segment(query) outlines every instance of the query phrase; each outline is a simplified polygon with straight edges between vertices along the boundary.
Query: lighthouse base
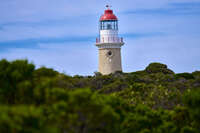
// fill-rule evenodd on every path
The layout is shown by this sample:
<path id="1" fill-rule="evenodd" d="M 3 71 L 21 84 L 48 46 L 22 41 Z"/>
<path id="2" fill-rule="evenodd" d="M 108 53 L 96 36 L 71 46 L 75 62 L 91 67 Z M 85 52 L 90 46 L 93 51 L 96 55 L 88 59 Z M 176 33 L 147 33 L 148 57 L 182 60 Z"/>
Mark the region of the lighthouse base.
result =
<path id="1" fill-rule="evenodd" d="M 104 75 L 107 75 L 113 73 L 117 71 L 122 71 L 121 58 L 121 48 L 107 48 L 103 49 L 99 49 L 99 72 Z"/>

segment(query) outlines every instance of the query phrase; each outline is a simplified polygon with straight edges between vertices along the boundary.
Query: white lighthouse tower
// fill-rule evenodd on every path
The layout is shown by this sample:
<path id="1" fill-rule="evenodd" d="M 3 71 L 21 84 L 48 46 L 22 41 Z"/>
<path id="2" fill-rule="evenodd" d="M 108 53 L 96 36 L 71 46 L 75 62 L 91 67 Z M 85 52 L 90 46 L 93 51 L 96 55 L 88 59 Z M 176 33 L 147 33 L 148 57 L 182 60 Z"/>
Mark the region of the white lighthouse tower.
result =
<path id="1" fill-rule="evenodd" d="M 116 72 L 117 71 L 122 71 L 121 58 L 121 46 L 124 44 L 123 39 L 123 38 L 118 37 L 118 21 L 117 17 L 113 14 L 113 11 L 108 7 L 110 6 L 106 6 L 107 8 L 102 16 L 101 16 L 99 24 L 99 31 L 100 29 L 99 35 L 100 33 L 99 38 L 96 39 L 96 46 L 98 47 L 99 51 L 99 72 L 105 75 Z"/>

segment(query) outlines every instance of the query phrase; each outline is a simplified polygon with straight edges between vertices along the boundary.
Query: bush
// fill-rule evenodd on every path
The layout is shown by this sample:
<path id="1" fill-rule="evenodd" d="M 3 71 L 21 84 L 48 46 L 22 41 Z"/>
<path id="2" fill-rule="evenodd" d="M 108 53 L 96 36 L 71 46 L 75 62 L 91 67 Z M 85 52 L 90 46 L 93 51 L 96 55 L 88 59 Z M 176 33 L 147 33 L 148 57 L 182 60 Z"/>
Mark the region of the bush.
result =
<path id="1" fill-rule="evenodd" d="M 200 108 L 200 88 L 196 89 L 195 89 L 191 91 L 185 93 L 183 97 L 184 104 L 188 107 L 190 114 L 190 116 L 194 123 L 193 123 L 195 127 L 196 127 L 200 128 L 200 114 L 199 116 Z"/>
<path id="2" fill-rule="evenodd" d="M 167 65 L 159 63 L 151 63 L 151 65 L 150 63 L 148 67 L 146 67 L 145 71 L 148 73 L 158 73 L 161 72 L 159 73 L 169 74 L 173 74 L 175 73 L 171 70 L 167 68 Z"/>
<path id="3" fill-rule="evenodd" d="M 194 79 L 194 78 L 193 74 L 187 73 L 178 73 L 180 74 L 176 74 L 176 78 L 184 78 L 188 80 L 190 79 Z"/>

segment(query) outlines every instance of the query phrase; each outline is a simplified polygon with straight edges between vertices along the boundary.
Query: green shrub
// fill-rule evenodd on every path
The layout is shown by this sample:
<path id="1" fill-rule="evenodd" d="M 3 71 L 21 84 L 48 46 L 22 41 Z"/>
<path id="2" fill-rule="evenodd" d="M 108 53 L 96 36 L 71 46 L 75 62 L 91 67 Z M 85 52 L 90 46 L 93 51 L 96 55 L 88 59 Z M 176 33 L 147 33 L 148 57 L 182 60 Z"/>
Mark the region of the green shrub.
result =
<path id="1" fill-rule="evenodd" d="M 151 65 L 150 63 L 148 67 L 146 67 L 145 71 L 148 73 L 158 73 L 161 72 L 159 73 L 169 74 L 173 74 L 175 73 L 171 70 L 167 68 L 167 65 L 159 63 L 151 63 Z"/>
<path id="2" fill-rule="evenodd" d="M 176 78 L 184 78 L 188 80 L 190 79 L 194 79 L 194 78 L 193 74 L 187 73 L 178 73 L 180 74 L 176 74 Z"/>

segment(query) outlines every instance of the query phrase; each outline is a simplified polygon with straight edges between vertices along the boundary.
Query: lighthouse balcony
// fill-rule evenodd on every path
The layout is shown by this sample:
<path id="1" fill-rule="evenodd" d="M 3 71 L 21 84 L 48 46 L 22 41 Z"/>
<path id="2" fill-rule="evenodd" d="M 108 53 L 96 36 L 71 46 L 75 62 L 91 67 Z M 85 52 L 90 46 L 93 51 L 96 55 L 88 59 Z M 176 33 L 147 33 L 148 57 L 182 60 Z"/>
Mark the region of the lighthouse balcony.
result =
<path id="1" fill-rule="evenodd" d="M 122 37 L 102 37 L 100 38 L 96 38 L 96 44 L 109 43 L 119 43 L 124 44 L 123 39 Z"/>

